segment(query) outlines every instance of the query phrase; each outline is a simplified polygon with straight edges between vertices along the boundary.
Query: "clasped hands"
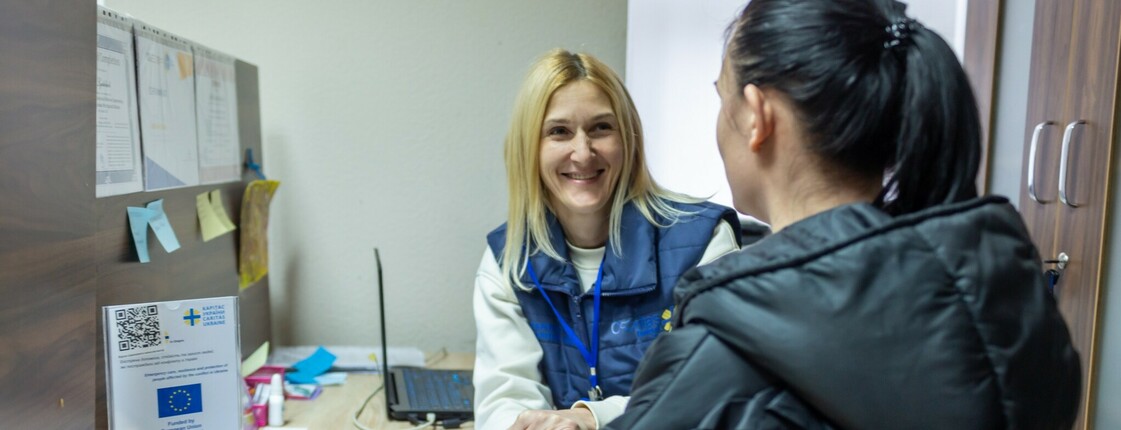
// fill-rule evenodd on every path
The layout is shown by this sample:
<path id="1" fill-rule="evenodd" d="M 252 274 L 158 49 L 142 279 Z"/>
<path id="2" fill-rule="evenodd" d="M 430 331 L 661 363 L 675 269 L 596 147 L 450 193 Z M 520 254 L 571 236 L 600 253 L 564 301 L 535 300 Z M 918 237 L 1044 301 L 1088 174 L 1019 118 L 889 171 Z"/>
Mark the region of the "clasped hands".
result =
<path id="1" fill-rule="evenodd" d="M 577 407 L 572 409 L 562 410 L 528 410 L 521 413 L 514 424 L 508 429 L 512 430 L 593 430 L 597 428 L 594 416 L 589 409 Z"/>

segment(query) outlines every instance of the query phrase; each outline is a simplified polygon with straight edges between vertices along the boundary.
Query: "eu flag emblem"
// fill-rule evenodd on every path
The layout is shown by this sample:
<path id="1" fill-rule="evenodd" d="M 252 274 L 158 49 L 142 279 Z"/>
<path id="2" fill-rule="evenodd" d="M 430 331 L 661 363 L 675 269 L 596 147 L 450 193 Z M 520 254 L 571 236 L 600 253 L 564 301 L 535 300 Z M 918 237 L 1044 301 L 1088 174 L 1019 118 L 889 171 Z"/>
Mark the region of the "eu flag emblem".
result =
<path id="1" fill-rule="evenodd" d="M 157 389 L 158 416 L 161 418 L 188 414 L 202 412 L 202 407 L 201 384 L 184 385 Z"/>

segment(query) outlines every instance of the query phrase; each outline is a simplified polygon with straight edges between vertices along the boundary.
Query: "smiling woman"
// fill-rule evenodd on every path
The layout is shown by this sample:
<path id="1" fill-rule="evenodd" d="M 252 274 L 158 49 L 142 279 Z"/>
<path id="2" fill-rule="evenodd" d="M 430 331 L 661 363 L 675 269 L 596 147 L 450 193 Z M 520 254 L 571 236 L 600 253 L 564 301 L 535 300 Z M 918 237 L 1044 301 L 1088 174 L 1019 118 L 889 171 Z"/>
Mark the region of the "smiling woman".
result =
<path id="1" fill-rule="evenodd" d="M 623 163 L 623 146 L 618 131 L 618 124 L 607 96 L 599 88 L 587 81 L 577 81 L 561 88 L 555 92 L 547 108 L 548 115 L 544 123 L 540 154 L 540 174 L 548 193 L 547 204 L 559 218 L 566 220 L 565 224 L 574 226 L 565 230 L 567 240 L 574 245 L 586 248 L 603 246 L 608 237 L 607 221 L 610 211 L 610 200 Z"/>
<path id="2" fill-rule="evenodd" d="M 505 147 L 509 192 L 508 222 L 491 232 L 476 278 L 474 306 L 478 337 L 474 378 L 477 423 L 480 428 L 550 428 L 556 426 L 596 428 L 623 412 L 636 366 L 646 348 L 667 328 L 673 313 L 672 288 L 682 273 L 738 249 L 738 219 L 731 209 L 665 190 L 652 180 L 645 164 L 641 125 L 632 100 L 616 74 L 593 56 L 557 50 L 547 54 L 532 66 L 517 98 Z"/>

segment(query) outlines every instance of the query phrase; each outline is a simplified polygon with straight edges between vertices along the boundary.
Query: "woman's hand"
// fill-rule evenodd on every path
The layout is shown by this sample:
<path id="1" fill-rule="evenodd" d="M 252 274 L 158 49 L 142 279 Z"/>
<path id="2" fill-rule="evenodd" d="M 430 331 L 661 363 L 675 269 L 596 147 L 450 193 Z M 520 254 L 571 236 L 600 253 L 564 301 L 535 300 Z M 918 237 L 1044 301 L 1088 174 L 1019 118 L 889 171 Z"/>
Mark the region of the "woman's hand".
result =
<path id="1" fill-rule="evenodd" d="M 593 430 L 597 429 L 594 417 L 589 409 L 583 408 L 575 408 L 564 410 L 528 410 L 521 413 L 514 424 L 510 428 L 510 430 Z"/>

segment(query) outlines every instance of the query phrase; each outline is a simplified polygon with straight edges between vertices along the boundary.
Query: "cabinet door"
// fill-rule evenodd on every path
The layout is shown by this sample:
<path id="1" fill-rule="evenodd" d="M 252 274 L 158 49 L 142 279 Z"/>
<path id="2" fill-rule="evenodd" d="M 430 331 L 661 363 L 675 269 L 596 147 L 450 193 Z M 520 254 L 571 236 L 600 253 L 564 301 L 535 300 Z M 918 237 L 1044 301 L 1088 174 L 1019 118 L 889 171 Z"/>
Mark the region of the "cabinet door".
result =
<path id="1" fill-rule="evenodd" d="M 1055 259 L 1062 252 L 1070 258 L 1056 289 L 1056 298 L 1081 358 L 1083 387 L 1080 416 L 1075 428 L 1088 428 L 1087 417 L 1093 406 L 1094 342 L 1101 285 L 1109 175 L 1117 90 L 1118 55 L 1121 48 L 1121 3 L 1113 0 L 1037 0 L 1033 39 L 1028 112 L 1025 137 L 1023 188 L 1020 209 L 1043 259 Z"/>
<path id="2" fill-rule="evenodd" d="M 1036 5 L 1029 79 L 1029 89 L 1021 187 L 1020 209 L 1035 244 L 1045 259 L 1053 257 L 1057 231 L 1056 222 L 1058 198 L 1057 191 L 1063 106 L 1067 89 L 1069 49 L 1072 33 L 1073 10 L 1068 0 L 1037 0 Z"/>
<path id="3" fill-rule="evenodd" d="M 1056 251 L 1068 254 L 1071 260 L 1060 280 L 1057 292 L 1058 303 L 1070 329 L 1082 360 L 1084 393 L 1082 404 L 1082 417 L 1087 417 L 1094 406 L 1095 344 L 1099 300 L 1102 287 L 1104 238 L 1107 216 L 1111 151 L 1114 140 L 1114 125 L 1118 75 L 1118 55 L 1121 50 L 1121 3 L 1114 0 L 1081 0 L 1073 3 L 1074 15 L 1070 48 L 1070 76 L 1066 85 L 1067 101 L 1062 127 L 1067 153 L 1064 177 L 1058 179 L 1066 190 L 1067 202 L 1057 204 Z"/>
<path id="4" fill-rule="evenodd" d="M 88 429 L 94 427 L 95 399 L 95 286 L 93 196 L 95 135 L 96 35 L 95 3 L 78 0 L 0 1 L 0 298 L 0 426 L 5 429 Z"/>

